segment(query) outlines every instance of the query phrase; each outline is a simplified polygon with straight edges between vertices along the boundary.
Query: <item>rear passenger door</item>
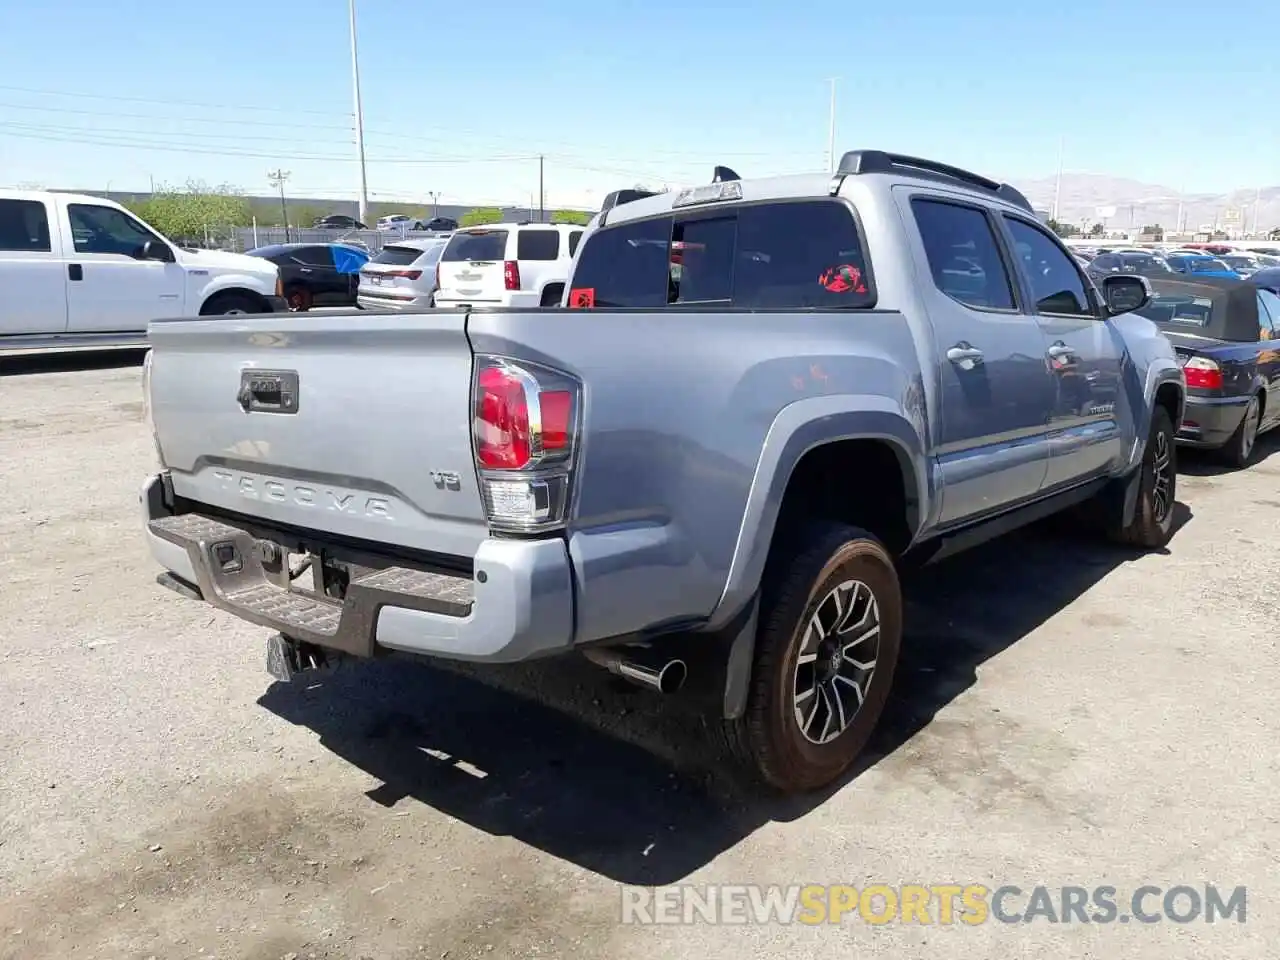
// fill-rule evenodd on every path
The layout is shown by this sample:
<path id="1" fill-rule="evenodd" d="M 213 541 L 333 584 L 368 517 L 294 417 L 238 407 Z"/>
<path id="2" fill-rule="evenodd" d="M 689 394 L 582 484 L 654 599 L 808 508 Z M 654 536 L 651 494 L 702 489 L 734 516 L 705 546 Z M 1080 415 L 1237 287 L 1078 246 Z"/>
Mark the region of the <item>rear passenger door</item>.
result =
<path id="1" fill-rule="evenodd" d="M 542 228 L 522 227 L 517 231 L 516 258 L 519 264 L 521 290 L 536 293 L 541 303 L 542 295 L 549 284 L 558 283 L 562 285 L 568 274 L 568 260 L 562 258 L 561 232 L 554 228 Z M 556 303 L 560 299 L 557 292 Z"/>
<path id="2" fill-rule="evenodd" d="M 1092 284 L 1087 283 L 1073 258 L 1052 234 L 1029 219 L 1005 213 L 1002 217 L 1023 287 L 1023 295 L 1046 337 L 1045 361 L 1054 381 L 1054 401 L 1050 427 L 1050 452 L 1046 488 L 1072 485 L 1108 472 L 1125 454 L 1117 407 L 1126 403 L 1120 389 L 1125 344 L 1094 298 Z"/>
<path id="3" fill-rule="evenodd" d="M 32 199 L 0 199 L 0 292 L 0 336 L 27 334 L 63 334 L 67 326 L 67 265 L 61 254 L 60 235 L 50 229 L 50 209 L 44 201 Z"/>
<path id="4" fill-rule="evenodd" d="M 940 422 L 934 426 L 935 450 L 944 486 L 939 523 L 952 525 L 1032 498 L 1040 492 L 1048 469 L 1048 424 L 1054 401 L 1054 383 L 1043 358 L 1047 345 L 1036 319 L 1023 309 L 1021 296 L 992 212 L 966 201 L 899 187 L 896 194 L 905 214 L 915 228 L 916 262 L 928 266 L 928 275 L 920 277 L 920 289 L 934 333 L 936 374 L 940 387 Z"/>

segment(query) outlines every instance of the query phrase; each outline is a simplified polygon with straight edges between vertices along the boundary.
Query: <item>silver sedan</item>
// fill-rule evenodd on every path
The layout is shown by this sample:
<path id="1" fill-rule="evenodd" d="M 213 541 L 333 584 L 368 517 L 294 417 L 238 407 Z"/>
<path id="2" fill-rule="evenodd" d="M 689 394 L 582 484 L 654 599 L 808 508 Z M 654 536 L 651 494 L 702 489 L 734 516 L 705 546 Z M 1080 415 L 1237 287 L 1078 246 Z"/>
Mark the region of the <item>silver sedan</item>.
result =
<path id="1" fill-rule="evenodd" d="M 382 250 L 361 268 L 357 293 L 357 303 L 360 308 L 375 310 L 395 310 L 426 309 L 432 307 L 437 286 L 437 266 L 448 237 L 431 237 L 419 239 L 403 239 L 384 245 Z"/>

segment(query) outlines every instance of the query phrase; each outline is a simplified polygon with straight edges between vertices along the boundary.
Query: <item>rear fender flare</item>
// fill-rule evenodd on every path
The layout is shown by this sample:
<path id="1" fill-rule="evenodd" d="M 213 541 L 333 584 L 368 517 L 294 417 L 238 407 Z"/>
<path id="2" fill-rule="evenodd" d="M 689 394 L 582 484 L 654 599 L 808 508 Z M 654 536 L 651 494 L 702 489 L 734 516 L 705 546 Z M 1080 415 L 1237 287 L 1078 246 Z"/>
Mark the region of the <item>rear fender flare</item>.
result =
<path id="1" fill-rule="evenodd" d="M 764 572 L 782 500 L 794 468 L 808 451 L 828 443 L 852 439 L 882 440 L 897 452 L 905 481 L 908 503 L 908 527 L 914 538 L 928 514 L 932 496 L 922 421 L 915 422 L 902 405 L 892 399 L 868 395 L 839 395 L 801 399 L 781 409 L 770 426 L 754 473 L 724 590 L 708 624 L 711 629 L 723 629 L 754 598 Z"/>

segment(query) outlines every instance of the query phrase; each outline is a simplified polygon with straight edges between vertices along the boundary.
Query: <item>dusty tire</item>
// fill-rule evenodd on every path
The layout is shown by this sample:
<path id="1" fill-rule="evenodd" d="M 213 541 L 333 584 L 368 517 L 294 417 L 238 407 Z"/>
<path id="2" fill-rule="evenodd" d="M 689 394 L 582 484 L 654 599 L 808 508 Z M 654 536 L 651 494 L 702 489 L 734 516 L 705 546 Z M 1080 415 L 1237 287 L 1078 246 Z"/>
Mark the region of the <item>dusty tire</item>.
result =
<path id="1" fill-rule="evenodd" d="M 1255 394 L 1250 400 L 1240 424 L 1227 442 L 1218 452 L 1219 457 L 1230 466 L 1241 468 L 1248 466 L 1252 459 L 1255 451 L 1262 410 L 1260 397 Z"/>
<path id="2" fill-rule="evenodd" d="M 313 297 L 310 291 L 302 287 L 293 287 L 285 291 L 285 297 L 290 312 L 307 312 L 313 305 Z"/>
<path id="3" fill-rule="evenodd" d="M 265 309 L 262 304 L 249 296 L 237 293 L 229 293 L 225 295 L 217 296 L 210 300 L 201 311 L 201 315 L 209 316 L 218 315 L 253 314 L 263 313 Z"/>
<path id="4" fill-rule="evenodd" d="M 834 781 L 850 768 L 870 738 L 887 701 L 900 648 L 903 615 L 901 593 L 894 563 L 884 546 L 869 533 L 856 527 L 831 522 L 806 531 L 771 561 L 762 590 L 760 617 L 745 716 L 725 725 L 729 743 L 754 776 L 781 792 L 794 793 L 816 789 Z M 830 644 L 835 636 L 844 648 L 842 681 L 832 672 L 838 659 Z M 847 721 L 840 733 L 833 732 L 842 719 Z"/>
<path id="5" fill-rule="evenodd" d="M 1156 406 L 1153 413 L 1151 428 L 1143 453 L 1138 496 L 1133 518 L 1129 525 L 1112 531 L 1112 537 L 1119 542 L 1146 549 L 1160 549 L 1167 545 L 1172 536 L 1177 474 L 1175 433 L 1170 416 L 1164 407 Z"/>

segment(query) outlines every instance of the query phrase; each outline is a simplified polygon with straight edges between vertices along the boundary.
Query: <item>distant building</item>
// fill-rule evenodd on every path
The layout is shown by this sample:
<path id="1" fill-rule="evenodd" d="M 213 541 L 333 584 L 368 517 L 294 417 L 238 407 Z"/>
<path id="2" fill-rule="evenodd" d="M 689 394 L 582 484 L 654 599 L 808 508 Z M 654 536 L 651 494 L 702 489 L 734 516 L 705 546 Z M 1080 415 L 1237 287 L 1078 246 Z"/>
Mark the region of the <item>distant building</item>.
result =
<path id="1" fill-rule="evenodd" d="M 1033 207 L 1033 210 L 1036 216 L 1041 222 L 1046 223 L 1052 218 L 1052 210 L 1047 208 Z"/>

